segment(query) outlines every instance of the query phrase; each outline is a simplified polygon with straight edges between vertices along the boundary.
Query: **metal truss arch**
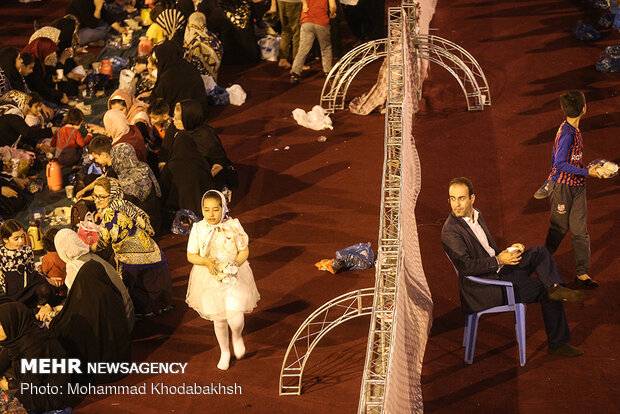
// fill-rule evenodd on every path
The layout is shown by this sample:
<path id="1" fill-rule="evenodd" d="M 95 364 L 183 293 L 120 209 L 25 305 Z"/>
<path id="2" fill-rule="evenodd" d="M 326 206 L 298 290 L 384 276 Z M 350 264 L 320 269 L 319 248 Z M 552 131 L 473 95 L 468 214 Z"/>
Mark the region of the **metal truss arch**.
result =
<path id="1" fill-rule="evenodd" d="M 312 313 L 300 326 L 290 342 L 285 355 L 280 373 L 279 388 L 279 395 L 300 395 L 302 387 L 301 383 L 305 366 L 311 353 L 323 336 L 339 325 L 359 316 L 371 315 L 372 307 L 372 302 L 374 294 L 374 288 L 366 288 L 346 293 L 327 302 Z"/>
<path id="2" fill-rule="evenodd" d="M 446 39 L 432 35 L 417 35 L 412 37 L 414 49 L 417 57 L 438 64 L 448 71 L 457 81 L 465 96 L 469 111 L 482 110 L 491 104 L 490 90 L 485 76 L 479 64 L 472 55 L 460 46 Z M 360 45 L 346 54 L 332 69 L 328 75 L 324 84 L 321 95 L 321 106 L 328 113 L 333 113 L 337 110 L 345 109 L 346 96 L 351 83 L 359 71 L 372 62 L 387 56 L 387 39 L 378 39 Z"/>

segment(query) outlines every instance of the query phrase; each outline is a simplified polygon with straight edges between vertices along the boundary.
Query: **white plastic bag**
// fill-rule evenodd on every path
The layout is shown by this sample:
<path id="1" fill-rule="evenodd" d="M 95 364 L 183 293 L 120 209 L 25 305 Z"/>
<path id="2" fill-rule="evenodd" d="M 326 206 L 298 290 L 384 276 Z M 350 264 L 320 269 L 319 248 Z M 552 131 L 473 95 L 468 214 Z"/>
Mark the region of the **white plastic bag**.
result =
<path id="1" fill-rule="evenodd" d="M 297 108 L 292 112 L 294 118 L 297 122 L 301 126 L 315 130 L 333 129 L 331 120 L 325 112 L 321 106 L 317 105 L 312 108 L 312 110 L 306 113 L 303 109 Z"/>
<path id="2" fill-rule="evenodd" d="M 123 69 L 119 75 L 119 89 L 123 89 L 126 90 L 133 96 L 135 92 L 136 88 L 137 79 L 135 78 L 136 74 L 132 71 L 128 69 Z"/>
<path id="3" fill-rule="evenodd" d="M 281 36 L 275 36 L 269 35 L 257 41 L 261 51 L 261 56 L 263 60 L 273 61 L 273 62 L 277 61 L 280 46 L 280 42 Z"/>
<path id="4" fill-rule="evenodd" d="M 226 89 L 227 93 L 228 91 L 230 104 L 234 105 L 239 106 L 245 103 L 246 97 L 247 96 L 244 90 L 243 90 L 239 84 L 235 84 Z"/>
<path id="5" fill-rule="evenodd" d="M 86 77 L 86 72 L 83 66 L 81 65 L 79 65 L 72 69 L 70 73 L 75 74 L 82 77 Z"/>

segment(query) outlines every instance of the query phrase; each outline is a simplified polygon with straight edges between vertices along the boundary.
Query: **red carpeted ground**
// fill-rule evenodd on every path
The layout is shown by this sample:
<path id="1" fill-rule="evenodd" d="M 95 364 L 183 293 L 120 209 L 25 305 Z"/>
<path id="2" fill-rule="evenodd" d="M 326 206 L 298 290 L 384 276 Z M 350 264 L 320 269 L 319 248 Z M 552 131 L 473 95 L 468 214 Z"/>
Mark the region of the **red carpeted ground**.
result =
<path id="1" fill-rule="evenodd" d="M 471 52 L 482 65 L 490 84 L 493 106 L 480 113 L 468 113 L 459 87 L 446 71 L 434 65 L 425 84 L 423 106 L 416 119 L 415 135 L 422 163 L 423 187 L 416 209 L 424 267 L 433 294 L 435 320 L 428 344 L 423 373 L 425 411 L 441 413 L 466 412 L 555 413 L 618 412 L 619 362 L 615 344 L 619 323 L 618 244 L 617 204 L 619 200 L 617 180 L 589 181 L 589 229 L 592 241 L 592 274 L 603 286 L 587 294 L 586 304 L 566 306 L 574 344 L 586 350 L 585 357 L 567 360 L 546 355 L 545 336 L 538 304 L 528 305 L 528 365 L 519 368 L 514 332 L 509 315 L 492 316 L 481 321 L 474 365 L 463 364 L 462 325 L 455 275 L 440 246 L 440 228 L 449 211 L 446 185 L 453 176 L 468 175 L 476 186 L 477 202 L 500 246 L 519 241 L 529 246 L 544 242 L 548 217 L 548 201 L 536 201 L 531 196 L 547 176 L 553 135 L 562 119 L 556 100 L 561 90 L 583 88 L 589 101 L 587 117 L 582 121 L 586 160 L 603 157 L 618 161 L 619 74 L 598 74 L 593 65 L 605 45 L 618 43 L 618 33 L 607 33 L 595 44 L 582 44 L 568 34 L 577 19 L 594 16 L 574 1 L 477 2 L 472 0 L 440 1 L 431 27 L 439 29 L 433 33 L 457 42 Z M 303 396 L 278 397 L 278 374 L 289 339 L 306 316 L 327 300 L 354 289 L 373 286 L 374 270 L 333 275 L 316 271 L 314 261 L 333 256 L 334 251 L 360 241 L 371 241 L 375 247 L 377 239 L 384 121 L 380 114 L 361 117 L 342 112 L 333 116 L 334 131 L 316 132 L 297 126 L 290 113 L 296 106 L 308 109 L 318 102 L 322 80 L 318 61 L 299 86 L 289 86 L 287 74 L 271 62 L 252 68 L 222 68 L 220 81 L 226 86 L 238 82 L 248 93 L 248 101 L 241 107 L 230 106 L 213 111 L 211 118 L 233 160 L 239 165 L 242 188 L 233 195 L 232 215 L 239 218 L 251 238 L 250 259 L 262 298 L 256 311 L 246 318 L 245 337 L 249 355 L 224 372 L 215 369 L 219 354 L 211 323 L 203 320 L 183 303 L 190 266 L 185 260 L 185 238 L 169 237 L 161 242 L 173 269 L 176 313 L 138 324 L 134 334 L 133 361 L 188 361 L 186 375 L 132 375 L 118 384 L 185 383 L 241 385 L 243 394 L 234 396 L 147 395 L 143 396 L 88 395 L 75 410 L 79 413 L 149 413 L 180 412 L 279 413 L 356 412 L 368 329 L 367 317 L 330 331 L 315 350 L 306 368 Z M 0 8 L 1 21 L 25 21 L 19 30 L 29 29 L 32 16 L 44 10 L 42 21 L 63 14 L 58 0 L 40 7 Z M 574 278 L 570 240 L 566 240 L 556 256 L 566 282 Z M 349 93 L 352 98 L 373 84 L 378 64 L 360 72 Z M 21 45 L 16 36 L 27 38 L 30 32 L 13 31 L 7 37 L 3 22 L 2 43 Z M 324 144 L 316 140 L 321 134 L 329 138 Z"/>

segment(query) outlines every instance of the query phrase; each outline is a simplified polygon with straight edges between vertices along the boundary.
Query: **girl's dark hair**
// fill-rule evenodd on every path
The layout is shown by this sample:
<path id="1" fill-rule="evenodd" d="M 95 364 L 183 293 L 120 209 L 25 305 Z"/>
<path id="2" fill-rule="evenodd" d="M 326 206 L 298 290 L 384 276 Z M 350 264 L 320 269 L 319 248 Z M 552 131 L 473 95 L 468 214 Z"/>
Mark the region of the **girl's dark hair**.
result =
<path id="1" fill-rule="evenodd" d="M 28 105 L 31 106 L 37 103 L 43 103 L 44 100 L 43 100 L 42 96 L 35 92 L 32 92 L 29 94 L 30 98 Z"/>
<path id="2" fill-rule="evenodd" d="M 199 101 L 192 99 L 185 99 L 178 103 L 181 107 L 181 120 L 186 131 L 187 130 L 192 130 L 200 126 L 204 122 L 204 118 L 202 106 Z"/>
<path id="3" fill-rule="evenodd" d="M 33 55 L 29 53 L 20 53 L 20 55 L 19 55 L 24 65 L 28 66 L 34 63 L 35 63 L 35 59 Z"/>
<path id="4" fill-rule="evenodd" d="M 64 124 L 79 125 L 85 121 L 85 119 L 84 115 L 82 111 L 76 108 L 71 108 L 67 113 L 64 118 L 63 121 Z"/>
<path id="5" fill-rule="evenodd" d="M 13 233 L 23 229 L 23 226 L 17 221 L 13 219 L 9 219 L 4 222 L 0 227 L 0 237 L 2 240 L 10 238 Z"/>
<path id="6" fill-rule="evenodd" d="M 203 202 L 204 204 L 204 200 L 209 199 L 213 199 L 218 201 L 220 207 L 224 207 L 222 205 L 222 200 L 220 196 L 217 193 L 213 192 L 209 191 L 211 192 L 207 192 L 204 197 Z"/>
<path id="7" fill-rule="evenodd" d="M 59 230 L 58 228 L 50 228 L 45 234 L 42 238 L 42 242 L 44 250 L 47 252 L 56 252 L 54 241 L 54 239 Z"/>

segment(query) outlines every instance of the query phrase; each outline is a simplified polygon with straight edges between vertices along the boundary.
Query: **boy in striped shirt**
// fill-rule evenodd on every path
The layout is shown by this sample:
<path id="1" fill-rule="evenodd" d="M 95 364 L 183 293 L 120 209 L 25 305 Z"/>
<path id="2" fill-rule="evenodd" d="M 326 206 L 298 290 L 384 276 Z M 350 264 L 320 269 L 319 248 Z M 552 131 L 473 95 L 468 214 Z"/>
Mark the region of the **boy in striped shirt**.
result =
<path id="1" fill-rule="evenodd" d="M 584 169 L 583 160 L 583 141 L 579 126 L 580 119 L 585 115 L 587 106 L 583 92 L 576 90 L 570 90 L 560 95 L 560 104 L 566 119 L 559 127 L 552 150 L 552 164 L 549 179 L 550 202 L 551 206 L 550 225 L 545 244 L 548 250 L 553 254 L 558 248 L 568 230 L 572 232 L 572 239 L 577 275 L 576 282 L 586 288 L 595 288 L 600 285 L 588 276 L 590 260 L 590 241 L 586 225 L 586 203 L 585 180 L 587 176 L 601 178 L 594 167 Z"/>

